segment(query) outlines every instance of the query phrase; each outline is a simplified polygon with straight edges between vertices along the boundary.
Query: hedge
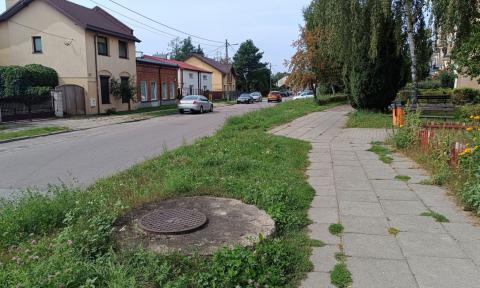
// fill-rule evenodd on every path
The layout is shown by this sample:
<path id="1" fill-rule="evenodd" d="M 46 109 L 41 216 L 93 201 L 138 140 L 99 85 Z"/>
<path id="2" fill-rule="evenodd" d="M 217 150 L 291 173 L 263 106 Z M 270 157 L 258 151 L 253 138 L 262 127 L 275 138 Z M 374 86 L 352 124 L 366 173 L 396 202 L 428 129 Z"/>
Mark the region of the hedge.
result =
<path id="1" fill-rule="evenodd" d="M 43 96 L 45 93 L 45 87 L 52 88 L 58 85 L 58 77 L 57 73 L 54 69 L 37 64 L 31 64 L 23 67 L 21 66 L 11 66 L 1 67 L 0 72 L 1 79 L 0 86 L 0 97 L 13 97 L 36 96 Z M 42 87 L 44 88 L 31 89 L 35 87 Z M 30 93 L 36 93 L 34 94 L 27 95 Z"/>

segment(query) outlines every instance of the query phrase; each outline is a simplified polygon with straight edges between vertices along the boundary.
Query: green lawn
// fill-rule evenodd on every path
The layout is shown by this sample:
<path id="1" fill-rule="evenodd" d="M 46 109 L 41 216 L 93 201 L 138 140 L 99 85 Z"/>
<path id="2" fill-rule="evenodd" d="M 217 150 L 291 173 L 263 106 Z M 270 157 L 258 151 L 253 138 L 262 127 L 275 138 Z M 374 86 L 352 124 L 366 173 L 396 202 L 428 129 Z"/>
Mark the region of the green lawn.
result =
<path id="1" fill-rule="evenodd" d="M 166 104 L 168 105 L 163 105 L 155 107 L 151 107 L 141 108 L 133 110 L 127 111 L 121 111 L 113 113 L 112 115 L 123 115 L 140 114 L 144 114 L 159 113 L 159 111 L 170 110 L 176 109 L 177 108 L 177 104 Z"/>
<path id="2" fill-rule="evenodd" d="M 25 195 L 19 202 L 0 205 L 0 226 L 2 230 L 0 241 L 0 287 L 7 287 L 188 287 L 280 287 L 297 287 L 301 278 L 312 268 L 309 259 L 312 242 L 308 239 L 305 228 L 308 224 L 307 211 L 315 193 L 307 181 L 304 173 L 308 163 L 307 156 L 311 146 L 306 142 L 268 134 L 268 129 L 309 113 L 332 107 L 336 104 L 319 107 L 312 101 L 289 101 L 273 107 L 230 118 L 222 129 L 213 136 L 201 139 L 190 145 L 184 146 L 138 165 L 116 175 L 98 181 L 83 193 L 65 188 L 52 188 L 52 195 L 45 197 L 34 194 Z M 264 209 L 276 222 L 276 235 L 272 238 L 263 240 L 253 248 L 223 249 L 210 257 L 186 256 L 175 254 L 161 256 L 140 250 L 128 251 L 118 251 L 111 235 L 113 222 L 130 208 L 155 200 L 194 195 L 210 195 L 235 198 Z"/>
<path id="3" fill-rule="evenodd" d="M 35 127 L 37 128 L 33 128 L 20 130 L 8 132 L 9 131 L 0 132 L 0 141 L 11 140 L 16 138 L 31 137 L 36 136 L 47 135 L 56 132 L 67 131 L 70 129 L 66 127 Z M 2 130 L 1 127 L 0 125 L 0 130 Z"/>
<path id="4" fill-rule="evenodd" d="M 347 128 L 392 128 L 392 119 L 391 114 L 377 113 L 379 112 L 361 111 L 360 110 L 349 114 L 349 117 L 347 123 Z"/>

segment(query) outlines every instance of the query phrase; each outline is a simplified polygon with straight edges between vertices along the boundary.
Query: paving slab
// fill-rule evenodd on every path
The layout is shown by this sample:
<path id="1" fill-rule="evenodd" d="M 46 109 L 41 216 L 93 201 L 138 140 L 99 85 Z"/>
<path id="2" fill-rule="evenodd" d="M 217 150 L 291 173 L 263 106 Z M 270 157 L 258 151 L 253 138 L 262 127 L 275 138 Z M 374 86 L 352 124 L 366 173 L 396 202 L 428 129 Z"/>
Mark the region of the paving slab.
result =
<path id="1" fill-rule="evenodd" d="M 467 258 L 467 257 L 458 244 L 449 234 L 437 234 L 413 232 L 400 232 L 397 236 L 398 242 L 407 257 L 412 256 L 442 257 L 447 258 Z"/>
<path id="2" fill-rule="evenodd" d="M 436 222 L 433 218 L 429 217 L 412 215 L 392 215 L 388 217 L 390 222 L 390 226 L 395 228 L 403 232 L 418 232 L 422 233 L 443 234 L 447 234 L 447 232 L 440 223 Z"/>
<path id="3" fill-rule="evenodd" d="M 314 208 L 337 208 L 338 206 L 337 200 L 335 196 L 315 196 L 311 204 L 311 207 Z"/>
<path id="4" fill-rule="evenodd" d="M 409 201 L 389 200 L 380 200 L 381 203 L 387 215 L 391 214 L 402 215 L 419 215 L 424 212 L 428 210 L 423 204 L 422 202 L 418 201 Z"/>
<path id="5" fill-rule="evenodd" d="M 389 226 L 388 222 L 385 217 L 370 217 L 348 216 L 341 216 L 341 223 L 343 224 L 345 233 L 357 233 L 362 234 L 383 235 L 389 235 L 388 230 Z"/>
<path id="6" fill-rule="evenodd" d="M 330 274 L 329 273 L 321 272 L 311 272 L 307 274 L 307 279 L 304 280 L 301 285 L 301 288 L 335 288 L 335 286 L 331 284 L 330 278 Z"/>
<path id="7" fill-rule="evenodd" d="M 476 266 L 468 259 L 441 258 L 427 257 L 408 257 L 408 262 L 415 276 L 420 288 L 478 288 L 480 285 L 480 272 Z"/>
<path id="8" fill-rule="evenodd" d="M 340 214 L 343 216 L 352 216 L 375 217 L 380 217 L 385 216 L 379 203 L 359 202 L 343 201 L 339 201 Z"/>
<path id="9" fill-rule="evenodd" d="M 357 257 L 369 258 L 390 259 L 404 259 L 400 248 L 396 242 L 395 237 L 391 236 L 371 235 L 348 233 L 343 236 L 345 254 L 348 256 Z"/>
<path id="10" fill-rule="evenodd" d="M 322 223 L 327 224 L 338 223 L 339 220 L 338 215 L 338 209 L 336 208 L 317 208 L 313 209 L 310 209 L 308 212 L 309 218 L 315 223 Z"/>
<path id="11" fill-rule="evenodd" d="M 420 200 L 418 195 L 407 189 L 403 190 L 383 189 L 381 190 L 377 190 L 376 193 L 378 197 L 378 199 L 385 200 L 395 200 L 412 201 L 416 201 Z"/>
<path id="12" fill-rule="evenodd" d="M 340 201 L 367 202 L 378 203 L 378 199 L 376 195 L 373 191 L 369 190 L 342 190 L 338 189 L 337 191 L 337 195 L 338 201 Z"/>
<path id="13" fill-rule="evenodd" d="M 336 245 L 340 244 L 341 240 L 340 237 L 333 235 L 329 232 L 329 226 L 333 223 L 313 223 L 308 226 L 309 234 L 311 238 L 316 240 L 320 240 L 324 243 L 330 245 Z"/>
<path id="14" fill-rule="evenodd" d="M 418 286 L 412 274 L 406 261 L 404 260 L 365 259 L 365 258 L 352 257 L 348 259 L 348 267 L 353 275 L 353 288 L 414 288 Z"/>
<path id="15" fill-rule="evenodd" d="M 336 264 L 335 254 L 340 252 L 336 245 L 325 245 L 327 246 L 313 248 L 312 254 L 310 259 L 314 265 L 314 272 L 330 272 Z"/>
<path id="16" fill-rule="evenodd" d="M 443 223 L 443 227 L 447 230 L 452 237 L 458 241 L 463 241 L 467 242 L 472 241 L 476 241 L 480 243 L 480 227 L 472 226 L 471 224 L 465 223 Z"/>

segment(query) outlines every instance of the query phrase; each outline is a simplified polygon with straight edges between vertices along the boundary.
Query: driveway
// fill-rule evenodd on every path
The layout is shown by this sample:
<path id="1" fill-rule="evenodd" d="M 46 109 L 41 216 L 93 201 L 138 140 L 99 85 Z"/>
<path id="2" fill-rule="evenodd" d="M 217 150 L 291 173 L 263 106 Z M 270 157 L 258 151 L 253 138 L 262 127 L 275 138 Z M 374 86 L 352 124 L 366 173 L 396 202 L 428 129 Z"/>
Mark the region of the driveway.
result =
<path id="1" fill-rule="evenodd" d="M 50 184 L 61 184 L 86 186 L 93 183 L 96 179 L 108 176 L 128 168 L 134 164 L 161 154 L 166 149 L 173 149 L 185 143 L 189 143 L 198 138 L 211 135 L 222 126 L 227 117 L 275 105 L 264 103 L 257 103 L 249 105 L 236 105 L 217 108 L 214 112 L 201 115 L 176 115 L 154 118 L 138 122 L 119 124 L 45 137 L 0 144 L 0 197 L 14 197 L 20 189 L 35 187 L 43 190 Z"/>

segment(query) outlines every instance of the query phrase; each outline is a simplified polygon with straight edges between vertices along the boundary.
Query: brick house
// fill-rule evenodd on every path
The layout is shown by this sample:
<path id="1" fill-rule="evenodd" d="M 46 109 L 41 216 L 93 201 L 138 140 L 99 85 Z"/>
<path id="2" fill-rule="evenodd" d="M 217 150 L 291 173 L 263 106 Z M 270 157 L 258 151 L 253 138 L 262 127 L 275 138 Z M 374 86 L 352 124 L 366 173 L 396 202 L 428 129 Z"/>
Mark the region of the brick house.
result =
<path id="1" fill-rule="evenodd" d="M 175 103 L 178 93 L 177 89 L 178 85 L 178 74 L 179 66 L 175 64 L 169 63 L 163 61 L 141 57 L 137 57 L 136 62 L 137 66 L 137 91 L 138 99 L 137 108 L 152 107 L 167 104 Z"/>

